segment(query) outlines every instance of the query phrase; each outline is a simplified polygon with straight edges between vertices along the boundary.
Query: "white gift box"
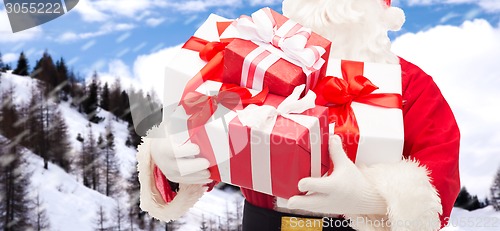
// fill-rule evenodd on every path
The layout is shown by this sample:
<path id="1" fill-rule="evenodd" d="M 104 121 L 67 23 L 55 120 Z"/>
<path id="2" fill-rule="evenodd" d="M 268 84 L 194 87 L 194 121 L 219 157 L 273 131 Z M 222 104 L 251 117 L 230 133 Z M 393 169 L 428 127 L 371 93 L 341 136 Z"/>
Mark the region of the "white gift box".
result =
<path id="1" fill-rule="evenodd" d="M 394 163 L 401 160 L 402 156 L 404 141 L 404 129 L 403 116 L 401 108 L 387 108 L 369 105 L 352 101 L 351 107 L 354 112 L 359 129 L 359 140 L 355 163 L 358 165 L 370 165 L 380 163 Z M 397 65 L 373 63 L 365 62 L 363 66 L 363 76 L 370 80 L 378 89 L 373 92 L 373 94 L 385 93 L 402 95 L 401 65 Z M 340 78 L 344 78 L 342 72 L 341 64 L 342 60 L 330 58 L 326 75 Z M 330 124 L 330 133 L 335 132 L 335 124 Z"/>

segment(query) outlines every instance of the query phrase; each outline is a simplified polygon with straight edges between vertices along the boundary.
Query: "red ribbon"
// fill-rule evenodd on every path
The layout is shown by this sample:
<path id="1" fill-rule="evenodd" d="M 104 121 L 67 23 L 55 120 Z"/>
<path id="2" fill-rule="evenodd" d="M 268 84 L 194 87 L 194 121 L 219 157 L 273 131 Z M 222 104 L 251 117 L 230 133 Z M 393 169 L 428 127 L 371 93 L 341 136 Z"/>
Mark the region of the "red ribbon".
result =
<path id="1" fill-rule="evenodd" d="M 359 129 L 354 111 L 351 106 L 353 102 L 365 104 L 378 107 L 402 109 L 402 98 L 401 94 L 383 93 L 376 94 L 372 92 L 378 89 L 370 80 L 363 76 L 364 68 L 364 62 L 342 61 L 341 67 L 343 79 L 329 76 L 321 79 L 317 86 L 313 91 L 317 94 L 316 104 L 329 107 L 329 123 L 335 123 L 335 134 L 341 136 L 348 156 L 353 162 L 355 161 L 359 143 Z M 330 174 L 333 169 L 333 165 L 331 165 Z"/>
<path id="2" fill-rule="evenodd" d="M 207 80 L 210 80 L 222 82 L 222 78 L 224 59 L 223 52 L 225 48 L 233 39 L 223 39 L 219 42 L 212 42 L 193 36 L 186 42 L 182 48 L 198 52 L 201 59 L 208 63 L 187 83 L 182 99 L 186 96 L 187 92 L 192 92 L 204 82 Z M 217 28 L 220 36 L 224 31 L 232 22 L 217 22 Z"/>
<path id="3" fill-rule="evenodd" d="M 248 89 L 232 84 L 223 84 L 216 96 L 209 96 L 196 92 L 191 92 L 187 93 L 185 98 L 181 101 L 181 105 L 185 108 L 186 114 L 190 116 L 188 120 L 188 124 L 190 128 L 196 128 L 202 126 L 213 116 L 219 105 L 222 105 L 231 110 L 243 109 L 247 105 L 251 104 L 262 105 L 264 102 L 269 92 L 268 87 L 255 96 L 253 96 Z"/>
<path id="4" fill-rule="evenodd" d="M 214 153 L 204 126 L 209 119 L 213 116 L 219 105 L 222 105 L 231 110 L 243 109 L 246 105 L 251 104 L 262 105 L 267 97 L 269 92 L 268 87 L 255 96 L 252 96 L 248 89 L 232 84 L 223 84 L 219 92 L 216 96 L 209 96 L 196 92 L 191 92 L 187 93 L 185 98 L 181 101 L 181 105 L 185 108 L 186 114 L 190 116 L 187 121 L 191 143 L 196 143 L 201 148 L 201 152 L 206 159 L 210 162 L 210 166 L 209 170 L 211 174 L 211 179 L 221 182 L 220 175 Z"/>

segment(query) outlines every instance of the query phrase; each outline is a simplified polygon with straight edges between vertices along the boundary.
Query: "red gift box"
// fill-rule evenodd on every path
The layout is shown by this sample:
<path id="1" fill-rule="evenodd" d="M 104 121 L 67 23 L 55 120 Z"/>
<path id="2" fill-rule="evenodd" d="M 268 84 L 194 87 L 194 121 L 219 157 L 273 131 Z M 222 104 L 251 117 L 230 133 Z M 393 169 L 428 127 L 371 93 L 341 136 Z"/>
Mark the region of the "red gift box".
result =
<path id="1" fill-rule="evenodd" d="M 328 153 L 328 110 L 320 105 L 299 114 L 317 119 L 319 133 L 314 132 L 314 128 L 303 125 L 279 115 L 276 120 L 276 125 L 267 132 L 263 129 L 244 126 L 238 117 L 229 124 L 229 134 L 231 142 L 242 137 L 250 137 L 250 141 L 243 149 L 230 159 L 231 173 L 231 184 L 287 199 L 293 196 L 301 194 L 298 188 L 298 182 L 305 177 L 320 177 L 327 173 L 330 166 L 330 161 Z M 264 104 L 278 108 L 280 104 L 284 102 L 284 97 L 273 95 L 269 95 Z M 256 120 L 255 113 L 251 111 L 250 120 Z M 322 143 L 318 147 L 312 147 L 318 142 Z M 315 148 L 320 154 L 312 154 Z M 255 108 L 255 110 L 266 110 L 261 108 Z"/>
<path id="2" fill-rule="evenodd" d="M 306 89 L 312 89 L 316 84 L 321 76 L 325 75 L 327 66 L 325 62 L 329 57 L 331 45 L 330 41 L 290 20 L 284 16 L 268 8 L 264 8 L 251 15 L 255 17 L 269 19 L 269 24 L 274 26 L 270 28 L 252 22 L 261 20 L 254 20 L 247 16 L 243 16 L 230 26 L 223 36 L 237 38 L 227 46 L 224 55 L 224 65 L 223 82 L 238 84 L 241 86 L 257 90 L 262 90 L 264 86 L 268 87 L 271 93 L 283 96 L 289 96 L 295 87 L 306 83 Z M 290 42 L 292 40 L 300 40 L 304 43 Z M 261 34 L 267 30 L 268 35 L 261 36 Z M 289 51 L 298 51 L 294 54 L 289 54 Z"/>
<path id="3" fill-rule="evenodd" d="M 198 115 L 189 115 L 191 110 L 184 104 L 178 108 L 171 119 L 172 125 L 187 124 L 188 134 L 177 134 L 172 138 L 182 142 L 188 137 L 192 142 L 200 145 L 200 154 L 211 162 L 211 179 L 239 186 L 283 198 L 288 198 L 301 193 L 298 189 L 298 182 L 305 177 L 321 177 L 327 172 L 330 166 L 328 151 L 328 111 L 326 107 L 314 105 L 315 94 L 311 91 L 299 101 L 298 97 L 303 93 L 304 86 L 299 87 L 289 98 L 269 94 L 263 102 L 264 106 L 248 105 L 244 110 L 241 105 L 228 106 L 234 97 L 227 97 L 227 90 L 223 90 L 227 84 L 211 81 L 207 81 L 197 89 L 197 94 L 207 95 L 213 93 L 207 99 L 206 107 L 212 109 L 208 118 L 204 119 L 204 124 L 185 122 L 192 118 L 200 118 L 206 116 Z M 196 98 L 195 102 L 202 102 Z M 299 108 L 297 104 L 304 105 Z"/>

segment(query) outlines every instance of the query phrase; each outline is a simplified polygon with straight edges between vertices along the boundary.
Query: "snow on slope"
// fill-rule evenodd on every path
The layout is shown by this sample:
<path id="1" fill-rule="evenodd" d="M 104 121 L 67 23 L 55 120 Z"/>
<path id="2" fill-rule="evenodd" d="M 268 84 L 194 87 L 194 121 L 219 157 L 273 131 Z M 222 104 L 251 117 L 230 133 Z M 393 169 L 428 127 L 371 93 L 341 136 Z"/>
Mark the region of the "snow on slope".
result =
<path id="1" fill-rule="evenodd" d="M 31 178 L 31 183 L 32 187 L 30 191 L 36 196 L 36 192 L 39 192 L 42 201 L 49 217 L 51 226 L 51 230 L 58 231 L 74 230 L 75 231 L 88 231 L 95 230 L 99 206 L 103 206 L 103 208 L 107 213 L 108 218 L 112 217 L 112 212 L 116 205 L 116 201 L 97 192 L 86 187 L 73 176 L 68 174 L 62 169 L 55 165 L 49 164 L 48 170 L 43 169 L 43 159 L 29 151 L 25 150 L 24 156 L 27 161 L 29 172 L 33 174 Z"/>
<path id="2" fill-rule="evenodd" d="M 3 73 L 2 71 L 0 79 L 0 92 L 7 92 L 10 88 L 14 88 L 14 97 L 13 95 L 14 103 L 18 105 L 30 103 L 29 102 L 32 90 L 36 85 L 37 81 L 29 77 L 18 76 L 8 73 Z"/>
<path id="3" fill-rule="evenodd" d="M 490 206 L 485 208 L 469 212 L 469 211 L 458 208 L 454 208 L 452 212 L 448 227 L 441 230 L 444 231 L 496 231 L 500 230 L 500 213 L 495 211 L 492 206 Z"/>
<path id="4" fill-rule="evenodd" d="M 114 200 L 84 186 L 80 176 L 69 174 L 57 166 L 49 163 L 49 170 L 43 169 L 43 159 L 24 148 L 24 158 L 26 159 L 28 172 L 32 174 L 30 191 L 34 197 L 39 193 L 52 225 L 51 230 L 62 230 L 86 231 L 95 230 L 98 207 L 102 205 L 107 217 L 110 218 L 117 202 Z M 226 201 L 228 202 L 227 206 L 233 214 L 235 207 L 235 201 L 242 202 L 241 194 L 214 189 L 211 193 L 207 193 L 182 220 L 185 224 L 181 230 L 199 230 L 202 214 L 208 219 L 221 217 L 224 221 L 226 214 Z M 115 137 L 116 151 L 120 166 L 120 170 L 124 178 L 128 177 L 135 166 L 135 149 L 125 146 L 125 142 L 128 136 L 127 122 L 116 120 L 111 113 L 103 110 L 98 112 L 98 116 L 106 119 L 98 124 L 92 124 L 92 131 L 95 138 L 104 133 L 110 119 Z M 58 107 L 68 127 L 68 136 L 72 148 L 71 155 L 74 161 L 81 149 L 81 143 L 75 139 L 79 133 L 86 138 L 89 131 L 88 120 L 67 102 L 61 102 Z M 14 103 L 18 105 L 27 104 L 31 97 L 31 93 L 38 81 L 27 77 L 19 76 L 3 72 L 0 81 L 0 93 L 13 88 L 14 92 Z"/>

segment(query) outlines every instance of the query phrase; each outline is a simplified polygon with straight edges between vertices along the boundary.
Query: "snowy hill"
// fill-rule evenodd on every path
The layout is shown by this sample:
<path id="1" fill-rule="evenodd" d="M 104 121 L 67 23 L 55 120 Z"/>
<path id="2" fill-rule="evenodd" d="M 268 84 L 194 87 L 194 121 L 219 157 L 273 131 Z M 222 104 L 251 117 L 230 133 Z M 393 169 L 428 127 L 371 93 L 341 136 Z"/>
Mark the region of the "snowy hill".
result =
<path id="1" fill-rule="evenodd" d="M 23 155 L 27 163 L 27 168 L 32 174 L 30 192 L 32 197 L 36 197 L 37 191 L 48 214 L 52 231 L 62 230 L 86 231 L 95 230 L 98 208 L 102 206 L 109 220 L 112 220 L 114 211 L 117 205 L 117 201 L 88 188 L 83 185 L 81 176 L 67 173 L 56 165 L 49 163 L 48 171 L 43 168 L 43 159 L 27 149 L 23 149 Z M 225 219 L 228 210 L 234 214 L 235 201 L 242 202 L 241 194 L 214 189 L 213 192 L 207 194 L 182 220 L 183 225 L 180 230 L 198 230 L 203 215 L 206 219 Z M 92 124 L 92 131 L 95 137 L 105 132 L 105 127 L 111 119 L 115 140 L 115 147 L 122 176 L 127 179 L 130 175 L 131 169 L 135 168 L 135 150 L 125 145 L 128 134 L 127 123 L 114 117 L 111 113 L 100 109 L 97 115 L 105 120 L 97 124 Z M 80 142 L 75 139 L 80 134 L 84 137 L 89 131 L 88 120 L 67 102 L 61 102 L 58 107 L 68 127 L 68 134 L 72 149 L 71 154 L 74 161 L 82 147 Z M 13 88 L 14 100 L 15 105 L 27 104 L 31 98 L 31 93 L 37 84 L 37 80 L 2 72 L 0 79 L 0 93 Z M 127 207 L 123 203 L 122 208 Z M 122 201 L 126 201 L 125 196 Z"/>
<path id="2" fill-rule="evenodd" d="M 492 206 L 484 208 L 469 212 L 469 211 L 457 208 L 453 209 L 449 222 L 448 226 L 441 231 L 496 231 L 500 230 L 500 213 L 495 211 Z"/>

